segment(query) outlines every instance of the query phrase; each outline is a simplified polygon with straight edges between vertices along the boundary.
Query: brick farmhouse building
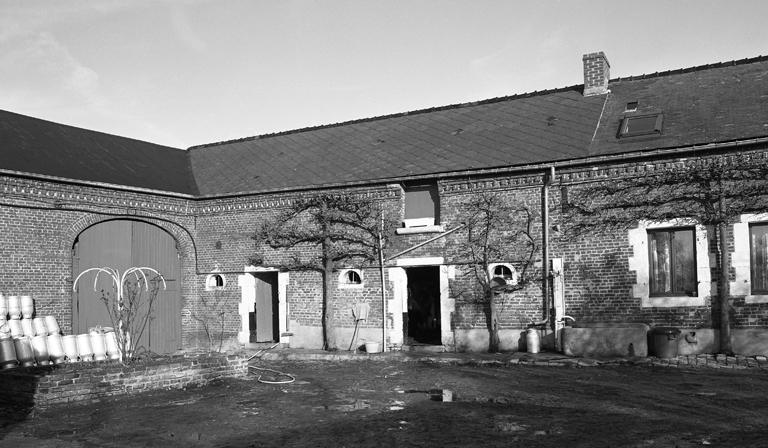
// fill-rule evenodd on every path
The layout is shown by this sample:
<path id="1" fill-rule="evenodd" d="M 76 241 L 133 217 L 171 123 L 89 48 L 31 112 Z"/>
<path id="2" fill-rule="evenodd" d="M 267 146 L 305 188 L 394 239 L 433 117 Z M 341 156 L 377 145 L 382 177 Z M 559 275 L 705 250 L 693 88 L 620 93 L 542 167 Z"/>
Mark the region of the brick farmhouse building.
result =
<path id="1" fill-rule="evenodd" d="M 390 238 L 385 266 L 359 265 L 337 271 L 334 303 L 339 346 L 348 347 L 355 326 L 354 307 L 365 302 L 370 308 L 358 340 L 380 341 L 386 333 L 387 349 L 432 348 L 461 351 L 488 350 L 488 302 L 458 293 L 468 283 L 466 254 L 458 250 L 467 237 L 462 209 L 472 196 L 488 192 L 537 210 L 532 227 L 541 249 L 535 258 L 544 271 L 556 274 L 561 286 L 540 282 L 510 295 L 500 314 L 500 349 L 519 350 L 526 331 L 535 321 L 544 345 L 574 354 L 623 355 L 647 351 L 646 338 L 656 326 L 680 328 L 679 353 L 718 352 L 717 247 L 712 227 L 691 221 L 642 223 L 609 237 L 596 234 L 570 240 L 559 238 L 568 191 L 590 182 L 619 180 L 639 171 L 737 154 L 764 157 L 768 141 L 768 59 L 756 58 L 610 80 L 608 59 L 602 52 L 583 56 L 584 84 L 574 86 L 179 149 L 67 126 L 3 111 L 0 117 L 0 291 L 5 295 L 33 295 L 37 314 L 56 316 L 65 334 L 79 334 L 96 325 L 109 325 L 91 278 L 73 291 L 73 279 L 88 267 L 150 266 L 164 274 L 169 288 L 158 296 L 146 344 L 155 353 L 200 349 L 210 342 L 205 328 L 213 318 L 228 348 L 255 343 L 281 343 L 300 348 L 322 348 L 322 278 L 317 272 L 278 270 L 276 257 L 257 267 L 247 262 L 254 251 L 253 233 L 262 222 L 275 216 L 296 198 L 323 192 L 362 196 L 385 203 L 402 224 Z M 743 214 L 728 226 L 732 342 L 734 351 L 747 355 L 768 354 L 768 284 L 764 284 L 768 209 L 765 214 Z M 519 265 L 511 260 L 496 260 L 490 273 L 511 281 Z M 556 315 L 549 311 L 551 289 L 565 307 Z M 409 294 L 421 311 L 417 316 L 409 305 Z"/>

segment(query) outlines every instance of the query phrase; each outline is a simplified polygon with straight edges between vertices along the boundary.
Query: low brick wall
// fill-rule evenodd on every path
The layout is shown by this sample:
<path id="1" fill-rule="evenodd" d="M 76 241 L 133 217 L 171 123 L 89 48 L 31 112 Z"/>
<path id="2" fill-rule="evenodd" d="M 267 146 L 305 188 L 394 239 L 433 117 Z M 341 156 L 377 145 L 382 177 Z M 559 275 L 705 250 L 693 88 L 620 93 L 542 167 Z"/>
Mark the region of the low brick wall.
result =
<path id="1" fill-rule="evenodd" d="M 117 363 L 84 363 L 15 369 L 0 371 L 0 402 L 42 407 L 63 403 L 82 402 L 96 402 L 105 397 L 120 395 L 166 388 L 181 388 L 192 385 L 202 385 L 221 378 L 243 377 L 247 375 L 247 358 L 242 355 L 218 356 L 205 355 L 196 357 L 184 356 L 167 357 L 146 363 L 139 363 L 125 367 Z"/>

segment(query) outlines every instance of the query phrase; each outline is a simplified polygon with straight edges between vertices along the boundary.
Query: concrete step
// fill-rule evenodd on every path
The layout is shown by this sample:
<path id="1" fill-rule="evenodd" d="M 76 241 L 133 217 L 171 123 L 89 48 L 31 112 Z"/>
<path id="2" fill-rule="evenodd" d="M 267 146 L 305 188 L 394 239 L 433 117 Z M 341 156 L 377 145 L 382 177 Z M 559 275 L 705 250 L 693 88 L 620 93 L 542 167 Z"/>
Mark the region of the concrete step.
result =
<path id="1" fill-rule="evenodd" d="M 415 344 L 411 344 L 407 345 L 402 345 L 402 351 L 415 352 L 440 353 L 444 353 L 446 351 L 444 346 L 442 345 Z"/>
<path id="2" fill-rule="evenodd" d="M 247 350 L 258 350 L 269 349 L 274 346 L 277 342 L 260 342 L 256 343 L 246 343 L 244 348 Z M 278 344 L 278 345 L 273 348 L 276 350 L 282 348 L 282 344 Z"/>

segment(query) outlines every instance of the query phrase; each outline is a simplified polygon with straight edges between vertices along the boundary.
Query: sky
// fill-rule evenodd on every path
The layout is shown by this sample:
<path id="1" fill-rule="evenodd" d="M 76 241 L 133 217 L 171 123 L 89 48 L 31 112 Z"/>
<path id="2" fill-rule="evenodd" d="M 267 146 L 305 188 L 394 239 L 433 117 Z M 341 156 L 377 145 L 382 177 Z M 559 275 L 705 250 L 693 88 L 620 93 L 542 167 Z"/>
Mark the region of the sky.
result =
<path id="1" fill-rule="evenodd" d="M 582 55 L 603 50 L 611 64 L 611 78 L 650 73 L 768 54 L 768 0 L 646 0 L 638 1 L 558 0 L 378 0 L 267 1 L 255 0 L 0 0 L 0 109 L 70 125 L 179 148 L 234 139 L 574 85 L 583 83 Z"/>

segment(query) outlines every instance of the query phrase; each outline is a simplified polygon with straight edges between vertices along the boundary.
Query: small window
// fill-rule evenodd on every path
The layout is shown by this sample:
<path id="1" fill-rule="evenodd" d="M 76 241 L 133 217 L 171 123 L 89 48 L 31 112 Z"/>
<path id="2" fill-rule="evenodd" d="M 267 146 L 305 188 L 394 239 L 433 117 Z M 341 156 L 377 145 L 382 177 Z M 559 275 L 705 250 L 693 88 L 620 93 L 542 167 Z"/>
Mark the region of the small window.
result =
<path id="1" fill-rule="evenodd" d="M 768 223 L 756 223 L 749 226 L 750 246 L 750 264 L 751 286 L 751 293 L 754 295 L 764 295 L 768 294 Z"/>
<path id="2" fill-rule="evenodd" d="M 508 267 L 504 265 L 499 265 L 494 268 L 493 272 L 493 276 L 496 277 L 500 277 L 506 279 L 511 279 L 513 276 L 512 270 Z"/>
<path id="3" fill-rule="evenodd" d="M 697 296 L 697 290 L 695 240 L 695 231 L 692 227 L 683 229 L 660 229 L 648 230 L 649 270 L 649 296 Z"/>
<path id="4" fill-rule="evenodd" d="M 362 283 L 360 275 L 355 271 L 350 270 L 346 272 L 345 279 L 345 283 L 350 284 L 360 284 Z"/>
<path id="5" fill-rule="evenodd" d="M 206 283 L 206 289 L 207 291 L 224 289 L 225 285 L 225 280 L 223 276 L 219 274 L 212 274 L 207 276 Z"/>
<path id="6" fill-rule="evenodd" d="M 638 106 L 638 102 L 630 102 L 626 104 L 625 112 L 632 112 L 636 111 Z"/>
<path id="7" fill-rule="evenodd" d="M 637 115 L 625 117 L 622 121 L 619 137 L 628 137 L 640 135 L 657 134 L 661 133 L 663 121 L 663 114 L 659 113 L 660 114 L 642 115 Z"/>
<path id="8" fill-rule="evenodd" d="M 491 279 L 502 279 L 508 284 L 517 284 L 517 273 L 515 269 L 511 264 L 503 263 L 493 263 L 488 266 Z"/>
<path id="9" fill-rule="evenodd" d="M 405 211 L 405 221 L 406 227 L 412 227 L 409 223 L 415 224 L 412 226 L 429 226 L 439 224 L 439 200 L 437 184 L 435 182 L 418 184 L 406 185 L 404 189 Z"/>
<path id="10" fill-rule="evenodd" d="M 362 271 L 357 269 L 348 269 L 342 271 L 339 276 L 339 287 L 343 289 L 346 288 L 359 288 L 363 287 L 363 278 Z"/>

